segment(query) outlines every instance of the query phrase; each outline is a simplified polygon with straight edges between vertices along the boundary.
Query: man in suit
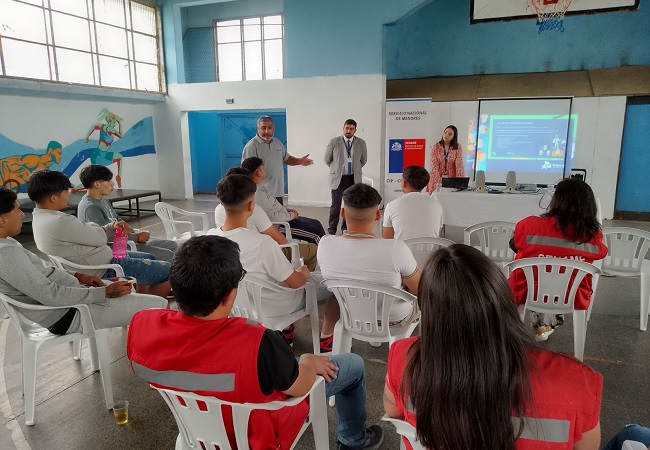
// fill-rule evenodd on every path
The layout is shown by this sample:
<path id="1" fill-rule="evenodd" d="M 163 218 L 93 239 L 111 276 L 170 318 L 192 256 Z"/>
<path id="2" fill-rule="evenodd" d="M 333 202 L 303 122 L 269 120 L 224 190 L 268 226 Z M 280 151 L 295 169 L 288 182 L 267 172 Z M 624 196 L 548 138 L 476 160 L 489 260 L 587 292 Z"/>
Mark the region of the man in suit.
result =
<path id="1" fill-rule="evenodd" d="M 328 234 L 335 235 L 337 231 L 341 207 L 343 192 L 356 183 L 362 183 L 362 168 L 367 162 L 367 148 L 364 140 L 354 136 L 358 125 L 354 119 L 349 119 L 344 122 L 343 135 L 331 139 L 327 146 L 324 161 L 329 167 L 329 182 L 332 200 L 329 217 Z M 342 225 L 342 230 L 346 230 L 346 223 L 344 218 Z"/>

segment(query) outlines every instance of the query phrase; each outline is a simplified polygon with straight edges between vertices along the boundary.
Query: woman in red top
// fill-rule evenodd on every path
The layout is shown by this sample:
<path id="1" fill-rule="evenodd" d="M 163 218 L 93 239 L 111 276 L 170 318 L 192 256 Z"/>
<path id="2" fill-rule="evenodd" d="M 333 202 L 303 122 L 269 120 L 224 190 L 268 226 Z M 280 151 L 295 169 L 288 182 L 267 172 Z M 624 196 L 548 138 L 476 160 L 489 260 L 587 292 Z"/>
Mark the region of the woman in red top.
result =
<path id="1" fill-rule="evenodd" d="M 602 386 L 602 376 L 573 357 L 539 349 L 531 333 L 519 318 L 510 288 L 500 269 L 480 251 L 468 246 L 456 244 L 436 251 L 425 265 L 418 290 L 418 303 L 421 309 L 420 336 L 396 341 L 390 348 L 383 405 L 388 416 L 404 419 L 416 427 L 418 441 L 427 449 L 500 449 L 597 450 L 600 442 L 599 416 Z"/>
<path id="2" fill-rule="evenodd" d="M 434 191 L 437 185 L 443 177 L 455 178 L 464 176 L 462 148 L 458 142 L 458 132 L 456 126 L 450 125 L 444 129 L 442 139 L 438 142 L 434 144 L 431 154 L 431 167 L 430 180 L 426 191 L 430 193 Z"/>
<path id="3" fill-rule="evenodd" d="M 580 179 L 566 179 L 558 183 L 546 213 L 540 216 L 531 216 L 523 219 L 516 224 L 513 237 L 510 243 L 512 250 L 516 253 L 515 260 L 531 257 L 557 257 L 583 261 L 588 263 L 605 258 L 608 250 L 604 243 L 600 224 L 597 217 L 597 207 L 595 197 L 589 185 Z M 555 327 L 563 323 L 562 315 L 539 314 L 532 312 L 533 324 L 538 340 L 546 340 Z M 515 270 L 509 279 L 517 305 L 526 302 L 527 287 L 525 277 L 521 270 Z M 574 305 L 575 309 L 584 310 L 588 308 L 592 293 L 592 283 L 591 276 L 587 275 L 578 288 Z"/>

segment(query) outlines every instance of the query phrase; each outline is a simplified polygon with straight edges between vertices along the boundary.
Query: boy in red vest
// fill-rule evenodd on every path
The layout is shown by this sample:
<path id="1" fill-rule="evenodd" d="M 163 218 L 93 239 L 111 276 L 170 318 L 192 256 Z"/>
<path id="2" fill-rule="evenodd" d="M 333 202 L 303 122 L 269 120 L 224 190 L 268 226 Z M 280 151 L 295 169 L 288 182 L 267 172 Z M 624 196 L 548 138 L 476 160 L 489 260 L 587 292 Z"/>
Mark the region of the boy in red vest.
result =
<path id="1" fill-rule="evenodd" d="M 337 395 L 339 449 L 377 449 L 383 438 L 382 429 L 376 425 L 366 428 L 364 365 L 359 355 L 343 354 L 331 357 L 304 354 L 297 360 L 281 331 L 270 330 L 241 318 L 229 317 L 237 292 L 238 284 L 245 274 L 240 261 L 238 244 L 226 238 L 217 236 L 196 236 L 186 242 L 176 254 L 170 273 L 170 280 L 179 310 L 154 310 L 134 315 L 130 325 L 127 342 L 127 352 L 134 372 L 150 384 L 219 398 L 227 401 L 259 403 L 306 395 L 318 374 L 326 379 L 326 395 Z M 256 411 L 250 416 L 249 442 L 252 449 L 289 449 L 308 413 L 308 403 L 303 402 L 293 407 L 286 407 L 277 411 Z"/>

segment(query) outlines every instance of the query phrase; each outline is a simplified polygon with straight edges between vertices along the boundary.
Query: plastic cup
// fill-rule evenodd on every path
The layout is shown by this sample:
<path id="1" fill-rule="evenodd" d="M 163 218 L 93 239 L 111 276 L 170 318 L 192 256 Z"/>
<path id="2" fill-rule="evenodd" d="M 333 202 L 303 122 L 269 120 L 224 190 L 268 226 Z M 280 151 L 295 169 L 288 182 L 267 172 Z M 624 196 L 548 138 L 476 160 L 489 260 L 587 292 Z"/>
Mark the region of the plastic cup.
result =
<path id="1" fill-rule="evenodd" d="M 119 401 L 113 404 L 113 411 L 116 423 L 119 425 L 123 425 L 128 423 L 128 413 L 129 401 Z"/>

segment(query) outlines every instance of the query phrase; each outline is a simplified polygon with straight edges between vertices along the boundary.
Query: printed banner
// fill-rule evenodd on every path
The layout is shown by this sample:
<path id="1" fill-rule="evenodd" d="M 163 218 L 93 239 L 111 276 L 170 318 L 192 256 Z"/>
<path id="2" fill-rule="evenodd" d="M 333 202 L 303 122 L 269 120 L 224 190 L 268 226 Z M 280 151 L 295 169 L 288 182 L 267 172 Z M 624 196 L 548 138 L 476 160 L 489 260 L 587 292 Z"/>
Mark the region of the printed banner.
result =
<path id="1" fill-rule="evenodd" d="M 395 100 L 386 102 L 386 130 L 387 144 L 384 184 L 384 204 L 398 198 L 401 194 L 401 181 L 403 169 L 410 165 L 418 165 L 429 168 L 426 157 L 429 147 L 433 144 L 432 137 L 433 127 L 430 109 L 432 104 L 430 99 L 415 99 L 411 100 Z"/>

